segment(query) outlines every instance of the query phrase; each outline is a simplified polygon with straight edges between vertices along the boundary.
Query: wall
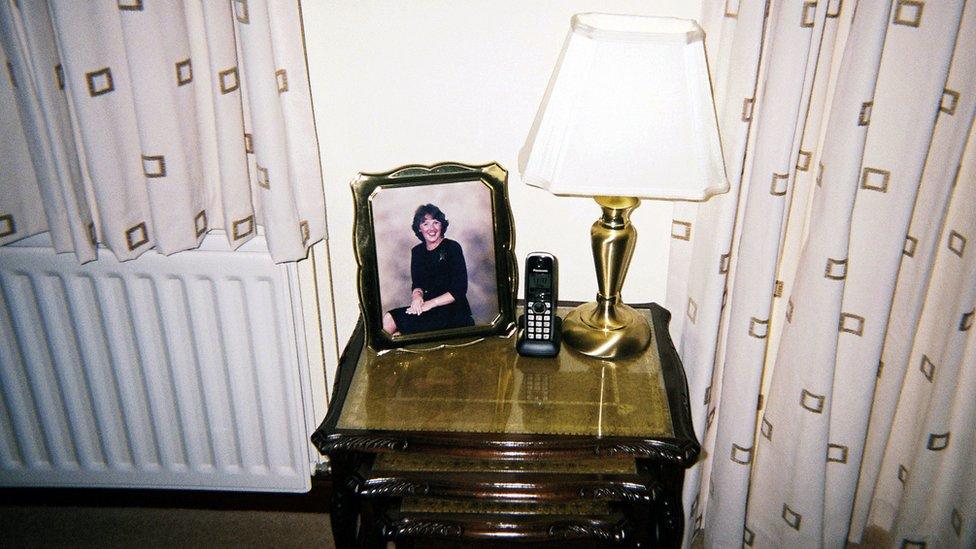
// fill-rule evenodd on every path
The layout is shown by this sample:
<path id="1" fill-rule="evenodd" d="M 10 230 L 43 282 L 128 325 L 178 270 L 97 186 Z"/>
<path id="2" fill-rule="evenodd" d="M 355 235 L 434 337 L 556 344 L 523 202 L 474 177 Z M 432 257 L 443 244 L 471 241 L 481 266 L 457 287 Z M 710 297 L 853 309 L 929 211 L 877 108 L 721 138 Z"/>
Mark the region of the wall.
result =
<path id="1" fill-rule="evenodd" d="M 360 172 L 383 172 L 408 163 L 434 163 L 451 160 L 474 164 L 498 161 L 509 171 L 510 196 L 516 222 L 517 253 L 520 263 L 528 252 L 546 249 L 560 259 L 562 299 L 591 300 L 597 290 L 587 231 L 600 212 L 591 199 L 558 198 L 520 183 L 516 160 L 545 89 L 574 12 L 597 11 L 698 18 L 701 0 L 601 0 L 480 0 L 456 1 L 419 0 L 391 1 L 305 1 L 302 5 L 312 93 L 325 177 L 331 272 L 319 274 L 324 288 L 330 273 L 335 297 L 336 335 L 340 348 L 351 333 L 359 313 L 356 286 L 356 266 L 352 244 L 353 208 L 349 182 Z M 641 236 L 624 291 L 624 299 L 633 302 L 665 300 L 671 206 L 646 200 L 632 217 Z M 333 379 L 334 357 L 327 356 L 329 380 Z M 325 326 L 326 339 L 332 327 Z"/>

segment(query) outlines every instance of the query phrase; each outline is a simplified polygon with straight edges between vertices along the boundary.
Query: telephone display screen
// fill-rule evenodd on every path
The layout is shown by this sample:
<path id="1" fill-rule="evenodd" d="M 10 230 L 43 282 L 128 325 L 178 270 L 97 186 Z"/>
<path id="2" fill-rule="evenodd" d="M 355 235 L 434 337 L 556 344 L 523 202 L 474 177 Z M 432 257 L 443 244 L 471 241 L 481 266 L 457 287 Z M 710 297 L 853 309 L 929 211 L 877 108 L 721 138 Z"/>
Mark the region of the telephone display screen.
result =
<path id="1" fill-rule="evenodd" d="M 551 275 L 547 273 L 536 273 L 534 272 L 529 275 L 528 285 L 532 287 L 548 287 L 550 284 Z"/>

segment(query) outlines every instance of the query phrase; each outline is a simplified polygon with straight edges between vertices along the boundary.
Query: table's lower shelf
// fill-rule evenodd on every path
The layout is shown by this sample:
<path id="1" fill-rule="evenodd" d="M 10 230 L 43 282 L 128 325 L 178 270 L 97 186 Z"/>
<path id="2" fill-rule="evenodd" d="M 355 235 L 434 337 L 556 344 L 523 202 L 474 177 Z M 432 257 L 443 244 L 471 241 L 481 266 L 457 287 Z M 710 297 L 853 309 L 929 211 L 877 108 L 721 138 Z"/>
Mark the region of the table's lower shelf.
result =
<path id="1" fill-rule="evenodd" d="M 636 536 L 636 525 L 622 511 L 613 509 L 607 502 L 584 502 L 547 504 L 450 500 L 426 498 L 408 498 L 383 510 L 377 524 L 386 541 L 403 541 L 418 538 L 465 541 L 489 541 L 550 542 L 576 540 L 587 541 L 589 545 L 623 545 Z"/>
<path id="2" fill-rule="evenodd" d="M 473 501 L 552 502 L 620 501 L 635 503 L 652 503 L 658 500 L 662 491 L 654 475 L 632 458 L 600 458 L 525 460 L 488 459 L 401 453 L 379 454 L 372 464 L 361 463 L 357 490 L 358 496 L 366 498 L 422 496 L 436 498 L 468 499 Z"/>
<path id="3" fill-rule="evenodd" d="M 402 452 L 375 454 L 344 454 L 353 460 L 347 464 L 352 472 L 344 485 L 352 499 L 359 502 L 362 520 L 359 543 L 378 548 L 388 541 L 407 542 L 418 538 L 463 541 L 552 542 L 574 540 L 586 546 L 623 546 L 640 547 L 676 544 L 681 531 L 680 468 L 676 477 L 649 461 L 624 457 L 523 460 L 475 458 Z"/>

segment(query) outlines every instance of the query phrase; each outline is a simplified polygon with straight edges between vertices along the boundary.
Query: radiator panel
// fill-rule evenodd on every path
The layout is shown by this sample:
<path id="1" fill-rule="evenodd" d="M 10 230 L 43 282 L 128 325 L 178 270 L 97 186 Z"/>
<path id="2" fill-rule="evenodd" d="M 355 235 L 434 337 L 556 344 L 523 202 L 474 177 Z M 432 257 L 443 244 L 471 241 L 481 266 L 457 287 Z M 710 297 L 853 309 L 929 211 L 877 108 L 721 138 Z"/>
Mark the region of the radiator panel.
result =
<path id="1" fill-rule="evenodd" d="M 267 253 L 202 250 L 184 252 L 165 258 L 153 253 L 134 261 L 119 263 L 104 252 L 99 261 L 79 266 L 72 255 L 58 256 L 45 247 L 25 246 L 0 247 L 0 485 L 100 486 L 305 491 L 310 487 L 308 428 L 303 400 L 308 389 L 302 386 L 293 306 L 287 268 L 273 264 Z"/>

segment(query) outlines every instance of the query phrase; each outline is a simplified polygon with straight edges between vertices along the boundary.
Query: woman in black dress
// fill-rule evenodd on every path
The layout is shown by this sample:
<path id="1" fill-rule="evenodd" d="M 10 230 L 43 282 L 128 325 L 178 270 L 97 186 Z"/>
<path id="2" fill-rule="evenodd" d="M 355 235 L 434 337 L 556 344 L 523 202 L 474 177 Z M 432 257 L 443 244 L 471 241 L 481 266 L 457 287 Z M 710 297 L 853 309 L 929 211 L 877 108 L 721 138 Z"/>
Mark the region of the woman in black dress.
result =
<path id="1" fill-rule="evenodd" d="M 460 244 L 444 237 L 449 224 L 443 212 L 434 204 L 425 204 L 417 208 L 411 227 L 421 243 L 411 249 L 411 271 L 412 289 L 410 306 L 390 310 L 383 317 L 383 329 L 390 334 L 408 334 L 475 325 L 466 296 L 468 279 L 466 265 Z"/>

